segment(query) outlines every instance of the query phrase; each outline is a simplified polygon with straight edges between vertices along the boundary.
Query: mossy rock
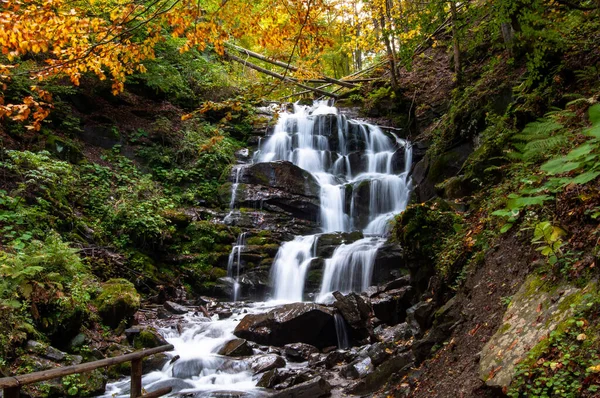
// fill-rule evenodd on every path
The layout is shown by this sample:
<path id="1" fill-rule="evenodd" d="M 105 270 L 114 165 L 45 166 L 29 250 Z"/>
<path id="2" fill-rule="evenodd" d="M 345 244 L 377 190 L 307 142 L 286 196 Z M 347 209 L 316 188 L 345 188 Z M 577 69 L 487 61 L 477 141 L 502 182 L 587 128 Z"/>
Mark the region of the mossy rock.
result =
<path id="1" fill-rule="evenodd" d="M 140 333 L 135 336 L 133 341 L 133 345 L 136 350 L 147 348 L 152 348 L 161 346 L 167 343 L 162 336 L 158 332 L 152 328 L 147 328 L 140 331 Z"/>
<path id="2" fill-rule="evenodd" d="M 102 319 L 103 323 L 113 328 L 117 328 L 122 321 L 128 322 L 132 318 L 134 314 L 140 307 L 140 296 L 131 282 L 121 278 L 112 279 L 102 284 L 102 291 L 96 300 L 96 304 L 99 314 Z"/>
<path id="3" fill-rule="evenodd" d="M 53 135 L 49 135 L 46 139 L 46 143 L 45 145 L 46 149 L 60 159 L 71 163 L 76 164 L 80 163 L 85 158 L 80 148 L 71 140 Z"/>

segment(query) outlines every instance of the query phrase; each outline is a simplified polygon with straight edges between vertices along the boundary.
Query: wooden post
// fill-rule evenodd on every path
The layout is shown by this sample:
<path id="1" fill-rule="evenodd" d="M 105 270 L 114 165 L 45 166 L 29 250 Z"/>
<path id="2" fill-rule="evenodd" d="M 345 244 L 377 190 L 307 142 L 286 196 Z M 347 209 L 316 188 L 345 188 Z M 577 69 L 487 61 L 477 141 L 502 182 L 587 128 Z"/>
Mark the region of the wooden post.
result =
<path id="1" fill-rule="evenodd" d="M 131 387 L 130 398 L 137 398 L 142 396 L 142 358 L 132 360 L 131 365 Z"/>
<path id="2" fill-rule="evenodd" d="M 20 396 L 20 387 L 16 386 L 18 387 L 12 387 L 4 388 L 3 391 L 3 397 L 6 398 L 19 398 Z"/>

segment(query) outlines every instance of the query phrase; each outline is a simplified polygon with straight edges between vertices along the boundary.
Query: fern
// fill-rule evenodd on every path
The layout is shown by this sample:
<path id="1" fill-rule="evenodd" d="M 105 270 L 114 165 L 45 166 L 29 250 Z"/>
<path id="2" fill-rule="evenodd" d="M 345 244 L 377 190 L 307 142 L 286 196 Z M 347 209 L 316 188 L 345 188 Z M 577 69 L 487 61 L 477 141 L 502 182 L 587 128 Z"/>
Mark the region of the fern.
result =
<path id="1" fill-rule="evenodd" d="M 523 129 L 522 133 L 529 136 L 548 135 L 554 132 L 563 128 L 564 126 L 556 121 L 548 118 L 542 118 L 534 122 L 530 123 Z"/>
<path id="2" fill-rule="evenodd" d="M 567 137 L 563 134 L 564 126 L 556 120 L 563 115 L 563 112 L 550 112 L 543 118 L 529 124 L 519 133 L 512 136 L 512 146 L 516 151 L 507 156 L 514 160 L 527 162 L 537 160 L 547 153 L 550 153 L 563 146 L 568 142 Z"/>

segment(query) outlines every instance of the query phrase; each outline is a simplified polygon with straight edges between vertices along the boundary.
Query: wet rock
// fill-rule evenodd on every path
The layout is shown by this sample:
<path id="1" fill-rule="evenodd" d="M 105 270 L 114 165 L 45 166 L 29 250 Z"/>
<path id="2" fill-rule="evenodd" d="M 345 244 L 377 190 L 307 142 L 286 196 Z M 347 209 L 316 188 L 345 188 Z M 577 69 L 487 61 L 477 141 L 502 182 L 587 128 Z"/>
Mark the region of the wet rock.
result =
<path id="1" fill-rule="evenodd" d="M 133 341 L 135 337 L 136 336 L 140 333 L 142 329 L 139 327 L 134 327 L 126 329 L 125 329 L 124 333 L 129 343 L 129 344 L 133 344 Z"/>
<path id="2" fill-rule="evenodd" d="M 405 260 L 404 259 L 404 251 L 400 245 L 387 243 L 378 250 L 374 262 L 374 270 L 371 283 L 378 285 L 385 284 L 394 278 L 394 273 L 399 270 L 402 272 Z M 408 269 L 403 272 L 408 272 Z M 385 290 L 392 290 L 390 289 L 382 289 Z"/>
<path id="3" fill-rule="evenodd" d="M 394 325 L 404 320 L 406 313 L 406 308 L 408 307 L 413 296 L 413 290 L 411 286 L 406 286 L 401 288 L 382 293 L 371 299 L 371 302 L 375 316 L 389 325 Z"/>
<path id="4" fill-rule="evenodd" d="M 247 341 L 243 339 L 234 339 L 226 343 L 218 352 L 219 355 L 229 356 L 233 357 L 248 356 L 253 354 L 253 349 L 249 346 Z"/>
<path id="5" fill-rule="evenodd" d="M 294 343 L 285 345 L 284 349 L 285 355 L 290 361 L 296 362 L 300 362 L 307 361 L 311 355 L 320 352 L 317 348 L 309 344 L 301 343 Z"/>
<path id="6" fill-rule="evenodd" d="M 381 289 L 381 291 L 386 292 L 393 290 L 399 289 L 410 285 L 410 275 L 406 275 L 402 277 L 394 280 L 385 284 Z"/>
<path id="7" fill-rule="evenodd" d="M 363 378 L 371 372 L 372 372 L 375 366 L 372 362 L 371 358 L 367 356 L 368 357 L 360 358 L 345 366 L 341 369 L 340 373 L 343 377 L 353 379 Z"/>
<path id="8" fill-rule="evenodd" d="M 378 339 L 382 342 L 387 343 L 395 343 L 400 341 L 404 341 L 410 339 L 413 335 L 411 327 L 406 323 L 401 323 L 394 326 L 388 327 L 380 326 L 375 329 L 375 334 Z"/>
<path id="9" fill-rule="evenodd" d="M 316 398 L 329 395 L 331 389 L 331 385 L 326 380 L 319 376 L 311 380 L 292 386 L 277 393 L 272 396 L 274 398 Z"/>
<path id="10" fill-rule="evenodd" d="M 363 238 L 363 234 L 359 231 L 355 231 L 350 233 L 333 233 L 321 234 L 318 238 L 316 244 L 316 253 L 318 257 L 329 258 L 333 253 L 336 248 L 343 243 L 348 244 L 352 243 Z"/>
<path id="11" fill-rule="evenodd" d="M 320 194 L 320 186 L 314 177 L 308 172 L 288 161 L 277 161 L 275 162 L 264 162 L 255 164 L 245 169 L 240 179 L 240 181 L 246 184 L 261 185 L 269 187 L 281 189 L 292 194 L 318 198 Z"/>
<path id="12" fill-rule="evenodd" d="M 278 373 L 277 369 L 271 369 L 263 374 L 256 385 L 257 387 L 264 388 L 273 388 L 278 382 Z"/>
<path id="13" fill-rule="evenodd" d="M 143 373 L 148 373 L 154 371 L 161 370 L 164 366 L 166 364 L 171 360 L 167 355 L 163 353 L 159 353 L 143 359 L 142 364 Z"/>
<path id="14" fill-rule="evenodd" d="M 346 295 L 336 291 L 333 295 L 335 299 L 334 306 L 342 315 L 345 320 L 351 328 L 358 330 L 367 328 L 372 310 L 370 303 L 363 297 L 355 293 L 350 293 Z"/>
<path id="15" fill-rule="evenodd" d="M 311 368 L 325 367 L 325 360 L 326 356 L 323 354 L 317 353 L 313 353 L 312 355 L 311 353 L 308 359 L 308 366 Z"/>
<path id="16" fill-rule="evenodd" d="M 432 302 L 420 302 L 406 310 L 406 319 L 413 333 L 417 337 L 421 337 L 428 328 L 432 325 L 433 321 L 432 316 L 434 308 Z"/>
<path id="17" fill-rule="evenodd" d="M 244 317 L 234 331 L 235 336 L 266 345 L 282 346 L 286 344 L 300 342 L 314 345 L 318 348 L 335 345 L 337 340 L 332 310 L 327 307 L 313 303 L 295 303 L 281 306 L 263 314 L 251 314 Z"/>
<path id="18" fill-rule="evenodd" d="M 185 381 L 178 378 L 174 378 L 172 379 L 162 380 L 151 384 L 144 388 L 148 394 L 149 393 L 167 387 L 172 387 L 172 393 L 176 393 L 182 390 L 191 388 L 195 387 L 190 383 Z"/>
<path id="19" fill-rule="evenodd" d="M 195 358 L 193 359 L 180 359 L 174 363 L 173 369 L 172 371 L 173 377 L 180 379 L 185 379 L 193 377 L 199 375 L 204 367 L 204 363 L 202 359 Z"/>
<path id="20" fill-rule="evenodd" d="M 330 369 L 336 366 L 347 362 L 353 360 L 353 355 L 346 351 L 340 350 L 329 352 L 325 358 L 325 368 Z"/>
<path id="21" fill-rule="evenodd" d="M 182 305 L 175 303 L 171 301 L 166 301 L 164 304 L 164 308 L 168 311 L 174 314 L 184 314 L 188 312 L 189 312 L 188 308 Z"/>
<path id="22" fill-rule="evenodd" d="M 152 327 L 147 327 L 143 329 L 138 333 L 134 335 L 133 340 L 133 345 L 135 349 L 152 348 L 162 346 L 168 344 L 168 343 L 157 330 Z"/>
<path id="23" fill-rule="evenodd" d="M 253 358 L 251 364 L 250 362 L 250 367 L 255 374 L 265 372 L 273 369 L 282 368 L 286 366 L 286 361 L 281 356 L 273 354 L 268 354 Z"/>
<path id="24" fill-rule="evenodd" d="M 369 298 L 372 298 L 378 295 L 381 291 L 379 286 L 369 286 L 362 294 Z"/>
<path id="25" fill-rule="evenodd" d="M 390 356 L 389 349 L 386 344 L 380 343 L 382 342 L 377 342 L 369 347 L 366 351 L 366 353 L 375 367 L 382 363 Z"/>
<path id="26" fill-rule="evenodd" d="M 412 352 L 408 352 L 390 358 L 378 366 L 375 370 L 364 377 L 356 384 L 346 391 L 350 393 L 359 395 L 372 393 L 380 388 L 389 380 L 394 373 L 398 380 L 414 365 L 414 358 Z"/>

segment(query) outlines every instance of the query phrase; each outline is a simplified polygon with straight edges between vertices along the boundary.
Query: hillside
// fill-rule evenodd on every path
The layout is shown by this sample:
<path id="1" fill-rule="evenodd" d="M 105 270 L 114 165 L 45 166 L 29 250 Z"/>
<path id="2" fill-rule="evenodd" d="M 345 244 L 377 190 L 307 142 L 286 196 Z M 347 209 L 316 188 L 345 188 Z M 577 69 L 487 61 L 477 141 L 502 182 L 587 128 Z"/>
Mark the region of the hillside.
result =
<path id="1" fill-rule="evenodd" d="M 36 2 L 7 1 L 0 11 L 0 82 L 0 318 L 0 376 L 10 376 L 106 358 L 175 341 L 176 350 L 144 363 L 149 391 L 164 385 L 197 397 L 245 396 L 552 397 L 595 397 L 600 389 L 600 294 L 598 288 L 600 137 L 600 5 L 597 1 L 385 2 L 314 1 L 284 2 L 116 2 L 98 3 Z M 23 387 L 22 394 L 44 397 L 130 394 L 116 380 L 129 374 L 128 367 L 116 367 Z"/>

